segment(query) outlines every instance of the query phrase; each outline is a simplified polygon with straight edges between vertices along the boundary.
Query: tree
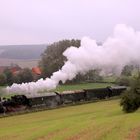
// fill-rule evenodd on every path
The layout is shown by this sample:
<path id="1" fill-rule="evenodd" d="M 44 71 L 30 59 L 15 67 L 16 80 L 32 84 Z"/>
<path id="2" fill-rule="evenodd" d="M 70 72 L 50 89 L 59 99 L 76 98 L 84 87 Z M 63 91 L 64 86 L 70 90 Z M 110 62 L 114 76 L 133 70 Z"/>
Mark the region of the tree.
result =
<path id="1" fill-rule="evenodd" d="M 5 74 L 0 74 L 0 86 L 2 86 L 6 85 L 7 81 L 7 79 Z"/>
<path id="2" fill-rule="evenodd" d="M 96 69 L 94 70 L 89 70 L 87 73 L 83 74 L 78 73 L 74 79 L 70 81 L 65 82 L 67 83 L 72 83 L 87 82 L 100 82 L 104 79 L 102 78 L 104 77 L 100 76 L 100 70 Z"/>
<path id="3" fill-rule="evenodd" d="M 31 70 L 27 68 L 24 69 L 15 76 L 14 77 L 14 82 L 19 83 L 24 83 L 33 81 L 33 76 Z"/>
<path id="4" fill-rule="evenodd" d="M 115 82 L 117 82 L 115 83 L 121 86 L 129 86 L 130 84 L 130 80 L 131 82 L 132 78 L 127 76 L 122 76 L 118 78 L 117 78 Z"/>
<path id="5" fill-rule="evenodd" d="M 122 69 L 121 75 L 126 76 L 131 76 L 132 74 L 132 70 L 133 72 L 134 66 L 132 65 L 126 65 L 125 67 L 124 65 L 123 71 Z"/>
<path id="6" fill-rule="evenodd" d="M 91 81 L 94 82 L 98 82 L 103 80 L 103 78 L 100 74 L 101 70 L 99 69 L 96 69 L 88 71 L 88 73 L 86 73 L 85 77 L 86 75 L 85 79 L 86 78 L 85 80 Z"/>
<path id="7" fill-rule="evenodd" d="M 22 80 L 20 76 L 21 75 L 23 74 L 17 74 L 13 76 L 13 83 L 18 83 L 19 84 L 23 82 L 20 80 Z"/>
<path id="8" fill-rule="evenodd" d="M 7 83 L 8 85 L 12 85 L 13 83 L 13 75 L 10 69 L 5 69 L 4 72 L 5 76 L 6 74 Z"/>
<path id="9" fill-rule="evenodd" d="M 133 112 L 137 110 L 140 106 L 140 74 L 139 72 L 139 76 L 134 78 L 131 83 L 130 85 L 130 89 L 127 90 L 124 94 L 121 99 L 121 103 L 119 104 L 123 107 L 123 111 L 127 112 L 130 113 L 128 112 Z"/>
<path id="10" fill-rule="evenodd" d="M 80 45 L 80 40 L 76 40 L 72 39 L 73 40 L 63 40 L 58 42 L 52 43 L 54 44 L 49 45 L 42 55 L 42 56 L 41 60 L 39 64 L 42 69 L 42 75 L 44 78 L 49 77 L 51 76 L 53 72 L 57 71 L 63 66 L 65 61 L 66 61 L 66 59 L 63 55 L 63 53 L 65 50 L 71 46 L 79 47 Z"/>

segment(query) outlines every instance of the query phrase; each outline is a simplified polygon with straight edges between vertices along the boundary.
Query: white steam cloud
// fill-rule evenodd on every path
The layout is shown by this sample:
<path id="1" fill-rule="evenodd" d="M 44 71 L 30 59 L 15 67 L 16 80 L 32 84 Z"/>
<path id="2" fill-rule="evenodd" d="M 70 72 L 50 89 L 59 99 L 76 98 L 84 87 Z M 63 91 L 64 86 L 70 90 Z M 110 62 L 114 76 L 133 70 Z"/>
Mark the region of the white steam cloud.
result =
<path id="1" fill-rule="evenodd" d="M 67 49 L 63 54 L 67 59 L 67 60 L 62 68 L 58 71 L 53 73 L 51 77 L 50 78 L 46 78 L 45 80 L 41 79 L 36 82 L 25 83 L 21 84 L 14 84 L 10 87 L 6 87 L 9 92 L 24 93 L 36 93 L 41 90 L 51 90 L 56 88 L 56 87 L 61 80 L 64 84 L 67 80 L 71 80 L 79 73 L 85 73 L 90 70 L 99 68 L 103 70 L 104 73 L 108 73 L 112 72 L 113 69 L 115 73 L 120 73 L 120 72 L 125 65 L 134 62 L 138 64 L 139 64 L 140 60 L 140 32 L 136 31 L 132 28 L 123 24 L 120 24 L 115 27 L 113 36 L 108 38 L 101 46 L 97 45 L 96 41 L 91 39 L 87 37 L 82 38 L 81 43 L 81 47 L 77 48 L 73 46 Z"/>

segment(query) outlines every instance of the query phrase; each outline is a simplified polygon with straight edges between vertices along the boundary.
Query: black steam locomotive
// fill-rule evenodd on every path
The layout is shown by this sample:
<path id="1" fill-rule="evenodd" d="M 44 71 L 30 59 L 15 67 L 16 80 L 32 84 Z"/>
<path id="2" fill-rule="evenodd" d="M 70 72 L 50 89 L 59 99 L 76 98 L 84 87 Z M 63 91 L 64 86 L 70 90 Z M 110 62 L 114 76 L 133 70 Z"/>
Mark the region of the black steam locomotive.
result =
<path id="1" fill-rule="evenodd" d="M 28 97 L 24 95 L 17 95 L 13 96 L 9 99 L 4 99 L 6 98 L 0 99 L 0 113 L 4 113 L 15 112 L 22 110 L 23 110 L 42 107 L 51 108 L 57 107 L 63 105 L 89 101 L 99 100 L 112 97 L 114 96 L 118 96 L 127 88 L 124 86 L 118 86 L 114 87 L 110 87 L 94 89 L 86 89 L 74 91 L 67 91 L 59 93 L 58 92 L 48 93 L 41 96 Z"/>

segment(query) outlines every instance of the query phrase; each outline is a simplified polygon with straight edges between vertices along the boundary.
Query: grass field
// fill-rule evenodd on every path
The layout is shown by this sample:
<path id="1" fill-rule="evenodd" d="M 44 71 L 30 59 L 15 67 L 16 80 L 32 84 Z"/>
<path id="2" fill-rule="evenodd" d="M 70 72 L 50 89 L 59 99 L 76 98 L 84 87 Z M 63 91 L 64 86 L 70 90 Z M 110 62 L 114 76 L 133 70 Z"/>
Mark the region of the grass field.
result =
<path id="1" fill-rule="evenodd" d="M 78 84 L 74 84 L 66 85 L 61 85 L 56 88 L 56 91 L 61 91 L 76 90 L 87 89 L 98 88 L 102 88 L 113 85 L 114 84 L 108 83 L 82 83 Z"/>
<path id="2" fill-rule="evenodd" d="M 80 105 L 67 107 L 58 109 L 51 110 L 39 112 L 16 116 L 4 118 L 0 118 L 0 140 L 140 140 L 140 110 L 134 113 L 130 114 L 124 114 L 121 110 L 119 104 L 119 100 L 113 100 L 109 101 L 101 101 L 99 102 Z"/>
<path id="3" fill-rule="evenodd" d="M 116 76 L 106 76 L 108 77 L 104 77 L 103 81 L 106 82 L 115 82 L 117 78 Z"/>
<path id="4" fill-rule="evenodd" d="M 62 92 L 62 91 L 77 90 L 87 89 L 94 88 L 102 88 L 113 85 L 114 84 L 108 83 L 78 83 L 80 84 L 75 84 L 63 85 L 59 85 L 55 90 L 55 91 Z M 1 86 L 0 87 L 0 96 L 5 96 L 2 90 L 2 88 L 5 88 Z M 14 94 L 10 94 L 10 96 L 15 94 L 13 93 Z M 9 96 L 7 95 L 6 95 L 7 97 Z"/>

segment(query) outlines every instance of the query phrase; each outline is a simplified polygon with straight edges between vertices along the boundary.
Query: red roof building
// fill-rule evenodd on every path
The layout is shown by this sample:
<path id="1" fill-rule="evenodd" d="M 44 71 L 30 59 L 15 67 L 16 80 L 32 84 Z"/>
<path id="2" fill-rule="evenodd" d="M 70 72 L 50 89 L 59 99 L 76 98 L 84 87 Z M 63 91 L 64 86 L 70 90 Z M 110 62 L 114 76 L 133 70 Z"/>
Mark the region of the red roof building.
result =
<path id="1" fill-rule="evenodd" d="M 32 69 L 32 73 L 37 75 L 41 75 L 41 73 L 42 73 L 40 68 L 38 67 L 33 67 Z"/>
<path id="2" fill-rule="evenodd" d="M 22 69 L 19 67 L 13 67 L 9 70 L 11 70 L 12 74 L 16 74 L 20 72 Z"/>
<path id="3" fill-rule="evenodd" d="M 1 74 L 7 69 L 11 71 L 13 75 L 14 74 L 15 74 L 22 70 L 19 66 L 13 66 L 15 67 L 11 66 L 0 66 L 0 74 Z"/>
<path id="4" fill-rule="evenodd" d="M 32 70 L 33 78 L 34 76 L 34 81 L 38 81 L 36 80 L 40 79 L 40 77 L 42 73 L 41 69 L 38 67 L 33 67 Z"/>

